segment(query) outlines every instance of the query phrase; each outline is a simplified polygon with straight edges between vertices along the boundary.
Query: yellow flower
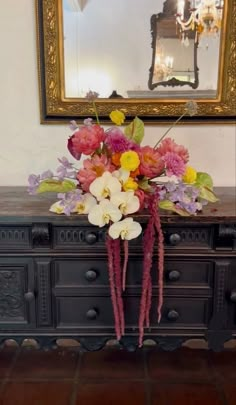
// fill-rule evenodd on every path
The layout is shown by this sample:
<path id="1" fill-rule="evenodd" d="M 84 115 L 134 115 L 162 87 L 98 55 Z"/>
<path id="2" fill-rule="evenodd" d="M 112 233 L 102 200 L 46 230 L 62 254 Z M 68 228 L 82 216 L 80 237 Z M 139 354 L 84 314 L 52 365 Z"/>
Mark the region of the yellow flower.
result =
<path id="1" fill-rule="evenodd" d="M 134 180 L 133 178 L 129 177 L 127 181 L 123 184 L 123 189 L 124 191 L 133 190 L 137 190 L 138 186 L 138 185 Z"/>
<path id="2" fill-rule="evenodd" d="M 124 113 L 122 111 L 118 110 L 115 110 L 111 112 L 110 115 L 109 115 L 112 122 L 119 126 L 120 125 L 124 123 L 125 117 Z"/>
<path id="3" fill-rule="evenodd" d="M 182 180 L 186 183 L 187 183 L 191 184 L 195 182 L 197 177 L 197 173 L 195 169 L 190 166 L 187 166 L 185 170 L 185 172 L 182 178 Z"/>
<path id="4" fill-rule="evenodd" d="M 121 154 L 120 160 L 121 168 L 126 170 L 129 171 L 134 171 L 138 168 L 140 164 L 140 160 L 138 154 L 134 151 L 128 151 Z"/>

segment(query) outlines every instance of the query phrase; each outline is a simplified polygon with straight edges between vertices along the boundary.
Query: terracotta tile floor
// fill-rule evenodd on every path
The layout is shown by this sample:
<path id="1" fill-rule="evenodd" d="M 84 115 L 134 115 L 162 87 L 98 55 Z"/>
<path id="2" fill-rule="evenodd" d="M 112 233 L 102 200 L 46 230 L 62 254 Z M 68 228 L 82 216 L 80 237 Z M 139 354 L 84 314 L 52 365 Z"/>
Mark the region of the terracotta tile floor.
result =
<path id="1" fill-rule="evenodd" d="M 41 351 L 34 348 L 28 348 L 4 347 L 0 352 L 0 405 L 127 405 L 236 405 L 236 349 L 219 353 L 215 353 L 202 349 L 182 348 L 173 352 L 164 352 L 152 347 L 146 348 L 141 351 L 130 353 L 122 350 L 117 347 L 108 347 L 98 352 L 83 353 L 77 348 L 67 347 L 49 351 Z"/>

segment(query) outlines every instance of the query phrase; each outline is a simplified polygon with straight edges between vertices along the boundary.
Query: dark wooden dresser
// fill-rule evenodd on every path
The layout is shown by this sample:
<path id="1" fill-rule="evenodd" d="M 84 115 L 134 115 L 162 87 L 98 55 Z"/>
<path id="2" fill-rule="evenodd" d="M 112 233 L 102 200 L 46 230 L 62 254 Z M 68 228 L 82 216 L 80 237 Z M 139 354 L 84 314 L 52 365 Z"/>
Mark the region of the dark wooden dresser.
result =
<path id="1" fill-rule="evenodd" d="M 20 343 L 24 338 L 34 338 L 43 346 L 50 346 L 59 338 L 76 338 L 86 350 L 96 350 L 104 346 L 107 340 L 115 338 L 113 314 L 108 278 L 105 242 L 105 231 L 89 224 L 85 216 L 59 216 L 48 211 L 50 204 L 55 201 L 55 196 L 29 196 L 25 188 L 17 187 L 0 187 L 0 342 L 10 338 L 14 339 Z M 212 350 L 222 350 L 224 342 L 236 336 L 236 189 L 223 188 L 216 190 L 221 202 L 208 205 L 201 214 L 194 217 L 181 217 L 163 212 L 161 217 L 165 240 L 164 302 L 161 323 L 157 324 L 156 314 L 157 284 L 154 275 L 153 303 L 150 328 L 145 331 L 145 339 L 154 339 L 163 349 L 173 350 L 182 344 L 185 340 L 193 338 L 206 338 Z M 129 349 L 134 349 L 138 344 L 138 322 L 142 275 L 142 236 L 130 243 L 130 248 L 126 290 L 124 296 L 126 334 L 120 343 Z M 147 215 L 139 215 L 139 220 L 144 228 L 147 221 Z"/>

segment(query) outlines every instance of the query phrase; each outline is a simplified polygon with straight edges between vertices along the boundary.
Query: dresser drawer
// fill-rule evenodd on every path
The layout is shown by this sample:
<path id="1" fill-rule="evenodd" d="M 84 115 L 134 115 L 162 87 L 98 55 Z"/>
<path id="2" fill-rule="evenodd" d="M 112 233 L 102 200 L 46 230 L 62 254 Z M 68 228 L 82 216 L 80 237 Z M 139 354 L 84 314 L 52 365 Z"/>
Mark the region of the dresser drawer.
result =
<path id="1" fill-rule="evenodd" d="M 84 328 L 86 329 L 95 328 L 104 329 L 102 328 L 114 329 L 114 324 L 113 311 L 110 297 L 55 297 L 56 305 L 56 328 Z M 190 327 L 201 328 L 206 326 L 210 318 L 212 303 L 210 299 L 190 298 L 164 298 L 164 303 L 162 313 L 162 318 L 160 324 L 157 323 L 157 301 L 154 297 L 150 317 L 151 328 L 176 328 L 177 325 L 181 327 Z M 137 329 L 138 323 L 140 300 L 140 296 L 133 296 L 124 298 L 124 306 L 126 326 L 127 329 Z"/>
<path id="2" fill-rule="evenodd" d="M 168 249 L 213 249 L 213 227 L 209 226 L 201 226 L 191 225 L 193 226 L 187 225 L 189 226 L 163 226 L 163 231 L 165 239 L 165 248 Z"/>
<path id="3" fill-rule="evenodd" d="M 55 249 L 77 250 L 79 251 L 90 250 L 93 254 L 95 249 L 106 251 L 105 243 L 107 232 L 106 228 L 100 228 L 89 225 L 90 226 L 71 226 L 53 226 L 53 245 Z M 179 226 L 169 226 L 163 225 L 162 229 L 164 234 L 165 244 L 165 249 L 181 249 L 185 248 L 208 249 L 212 249 L 213 245 L 213 227 L 209 226 L 185 225 Z M 142 249 L 143 243 L 142 239 L 143 233 L 139 237 L 129 242 L 130 250 L 136 251 L 138 249 Z M 142 224 L 143 230 L 146 225 Z"/>
<path id="4" fill-rule="evenodd" d="M 30 239 L 31 232 L 30 227 L 24 226 L 12 226 L 0 225 L 0 251 L 13 250 L 17 251 L 23 249 L 27 249 L 31 248 L 31 244 Z"/>
<path id="5" fill-rule="evenodd" d="M 96 287 L 109 287 L 107 258 L 102 257 L 98 259 L 58 259 L 53 262 L 53 283 L 55 287 L 59 289 L 66 288 L 84 288 L 93 289 Z M 192 261 L 168 259 L 165 263 L 164 285 L 166 288 L 171 287 L 183 287 L 187 286 L 203 288 L 211 287 L 213 283 L 213 263 L 209 261 Z M 143 266 L 143 262 L 141 258 L 130 257 L 128 264 L 126 284 L 127 288 L 132 287 L 141 287 L 142 283 Z M 153 286 L 157 285 L 157 262 L 154 261 L 152 273 L 153 277 Z"/>

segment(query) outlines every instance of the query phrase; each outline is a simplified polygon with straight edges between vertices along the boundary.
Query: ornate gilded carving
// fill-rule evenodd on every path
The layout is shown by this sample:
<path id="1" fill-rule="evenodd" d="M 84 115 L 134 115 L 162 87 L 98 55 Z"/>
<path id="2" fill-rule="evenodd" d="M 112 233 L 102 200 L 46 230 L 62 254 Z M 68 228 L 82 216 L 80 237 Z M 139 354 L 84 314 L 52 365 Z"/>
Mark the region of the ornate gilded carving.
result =
<path id="1" fill-rule="evenodd" d="M 10 318 L 18 318 L 24 316 L 24 301 L 20 276 L 20 273 L 16 271 L 9 271 L 0 271 L 0 321 L 6 321 Z"/>
<path id="2" fill-rule="evenodd" d="M 62 60 L 63 50 L 61 38 L 61 0 L 36 0 L 36 16 L 38 31 L 38 50 L 39 70 L 41 113 L 41 119 L 42 123 L 51 122 L 57 123 L 67 121 L 72 117 L 81 118 L 82 119 L 93 113 L 86 100 L 80 99 L 64 99 L 64 84 L 62 64 Z M 219 94 L 219 100 L 199 100 L 198 105 L 198 113 L 194 122 L 215 123 L 215 118 L 224 120 L 224 122 L 235 123 L 236 109 L 236 26 L 236 4 L 235 0 L 227 0 L 227 20 L 225 38 L 225 47 L 221 48 L 222 62 L 219 76 L 221 87 Z M 168 100 L 164 101 L 153 99 L 107 99 L 97 103 L 99 116 L 104 118 L 104 123 L 111 110 L 116 109 L 122 109 L 128 117 L 132 117 L 136 116 L 145 117 L 148 123 L 164 122 L 171 117 L 182 115 L 184 102 L 179 100 Z M 204 117 L 204 121 L 201 121 L 201 117 Z"/>

